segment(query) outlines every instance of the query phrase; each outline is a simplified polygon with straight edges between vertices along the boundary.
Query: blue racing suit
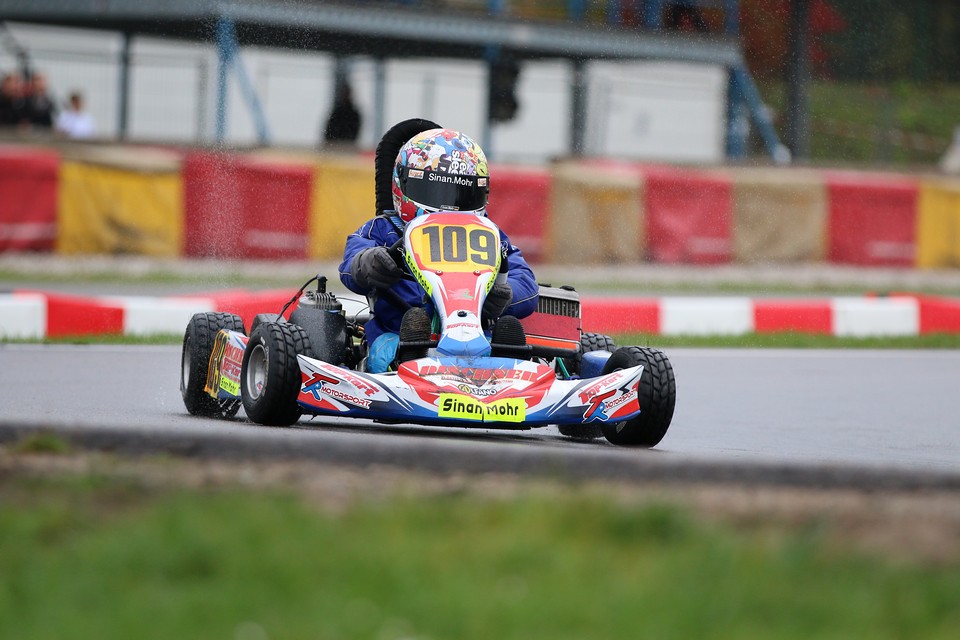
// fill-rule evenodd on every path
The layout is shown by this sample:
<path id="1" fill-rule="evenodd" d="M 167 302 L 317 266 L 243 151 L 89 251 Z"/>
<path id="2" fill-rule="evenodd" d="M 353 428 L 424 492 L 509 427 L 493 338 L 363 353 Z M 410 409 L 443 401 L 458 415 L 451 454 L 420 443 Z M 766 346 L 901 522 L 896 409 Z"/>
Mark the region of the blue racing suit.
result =
<path id="1" fill-rule="evenodd" d="M 349 290 L 362 295 L 373 293 L 360 287 L 351 275 L 351 265 L 354 258 L 361 250 L 376 246 L 392 246 L 402 237 L 403 223 L 398 216 L 386 212 L 367 222 L 347 238 L 343 260 L 339 267 L 340 280 Z M 503 314 L 523 318 L 534 312 L 537 308 L 539 288 L 534 275 L 518 248 L 511 244 L 506 234 L 500 230 L 501 247 L 506 247 L 506 258 L 509 269 L 507 278 L 513 293 L 512 301 Z M 372 345 L 379 336 L 387 332 L 398 333 L 405 309 L 399 308 L 385 296 L 378 296 L 373 309 L 373 319 L 364 325 L 367 342 Z M 391 290 L 412 306 L 423 306 L 431 318 L 434 312 L 432 301 L 426 299 L 420 284 L 404 278 L 392 286 Z"/>

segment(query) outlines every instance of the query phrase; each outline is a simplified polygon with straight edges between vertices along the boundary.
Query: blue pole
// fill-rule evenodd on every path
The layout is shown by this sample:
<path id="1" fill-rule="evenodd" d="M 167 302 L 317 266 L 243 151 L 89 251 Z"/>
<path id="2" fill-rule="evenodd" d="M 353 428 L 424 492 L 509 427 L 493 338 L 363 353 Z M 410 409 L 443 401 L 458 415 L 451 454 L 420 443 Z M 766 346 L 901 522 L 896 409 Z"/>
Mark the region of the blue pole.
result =
<path id="1" fill-rule="evenodd" d="M 232 63 L 245 98 L 251 110 L 257 131 L 258 140 L 261 145 L 268 145 L 270 138 L 266 119 L 256 92 L 243 64 L 239 59 L 239 46 L 233 21 L 228 18 L 221 18 L 218 24 L 218 33 L 221 46 L 226 50 L 228 60 Z"/>
<path id="2" fill-rule="evenodd" d="M 568 18 L 577 21 L 581 20 L 584 16 L 586 11 L 586 0 L 568 0 L 567 4 L 568 12 Z"/>
<path id="3" fill-rule="evenodd" d="M 613 25 L 618 24 L 622 21 L 621 0 L 607 0 L 607 23 Z"/>
<path id="4" fill-rule="evenodd" d="M 731 68 L 728 72 L 728 102 L 727 125 L 727 143 L 726 154 L 729 159 L 742 159 L 746 154 L 747 140 L 749 132 L 749 116 L 733 70 Z"/>
<path id="5" fill-rule="evenodd" d="M 662 14 L 663 0 L 647 0 L 644 4 L 644 23 L 647 29 L 654 30 L 660 30 L 662 27 Z"/>
<path id="6" fill-rule="evenodd" d="M 215 141 L 218 145 L 223 143 L 225 137 L 227 113 L 227 73 L 231 60 L 231 51 L 228 43 L 230 26 L 227 20 L 221 17 L 217 22 L 216 31 L 216 39 L 218 56 L 216 109 L 215 120 Z"/>
<path id="7" fill-rule="evenodd" d="M 386 63 L 384 57 L 377 57 L 374 62 L 374 141 L 379 140 L 386 131 L 385 125 L 386 109 Z"/>
<path id="8" fill-rule="evenodd" d="M 729 36 L 739 36 L 740 28 L 740 21 L 739 0 L 724 0 L 724 27 L 725 33 Z"/>
<path id="9" fill-rule="evenodd" d="M 764 104 L 758 90 L 744 64 L 740 64 L 731 68 L 731 75 L 733 80 L 744 99 L 758 127 L 758 131 L 763 140 L 768 152 L 777 164 L 790 164 L 791 156 L 789 149 L 780 142 L 775 129 L 768 110 Z"/>

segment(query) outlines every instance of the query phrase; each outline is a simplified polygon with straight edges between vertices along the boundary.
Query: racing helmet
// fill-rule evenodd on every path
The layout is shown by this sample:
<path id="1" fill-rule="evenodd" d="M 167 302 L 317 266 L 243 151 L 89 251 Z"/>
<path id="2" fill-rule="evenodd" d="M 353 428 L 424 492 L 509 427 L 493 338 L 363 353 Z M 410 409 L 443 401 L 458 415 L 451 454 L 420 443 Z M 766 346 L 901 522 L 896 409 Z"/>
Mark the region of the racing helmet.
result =
<path id="1" fill-rule="evenodd" d="M 489 190 L 489 175 L 486 157 L 480 146 L 465 134 L 449 129 L 430 129 L 416 135 L 402 146 L 396 160 L 393 175 L 392 195 L 395 211 L 405 223 L 420 215 L 443 211 L 476 213 L 484 216 Z"/>

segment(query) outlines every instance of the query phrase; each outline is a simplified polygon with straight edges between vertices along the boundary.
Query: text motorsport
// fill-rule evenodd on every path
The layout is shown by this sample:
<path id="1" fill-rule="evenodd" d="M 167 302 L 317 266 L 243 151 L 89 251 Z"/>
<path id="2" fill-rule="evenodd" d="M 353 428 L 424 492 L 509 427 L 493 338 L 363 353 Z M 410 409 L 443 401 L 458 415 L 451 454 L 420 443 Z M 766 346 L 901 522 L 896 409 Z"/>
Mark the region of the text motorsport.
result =
<path id="1" fill-rule="evenodd" d="M 445 418 L 452 418 L 477 421 L 521 422 L 525 420 L 526 405 L 523 398 L 508 398 L 493 402 L 485 403 L 471 397 L 457 394 L 440 393 L 438 409 L 438 417 Z"/>

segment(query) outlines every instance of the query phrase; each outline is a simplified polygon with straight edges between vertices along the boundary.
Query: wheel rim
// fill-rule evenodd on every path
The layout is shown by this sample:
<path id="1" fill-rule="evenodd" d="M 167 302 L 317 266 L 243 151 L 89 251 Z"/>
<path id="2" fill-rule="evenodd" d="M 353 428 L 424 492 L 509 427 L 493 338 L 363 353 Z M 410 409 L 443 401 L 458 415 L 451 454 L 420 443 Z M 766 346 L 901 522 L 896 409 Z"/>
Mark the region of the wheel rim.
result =
<path id="1" fill-rule="evenodd" d="M 181 362 L 181 390 L 185 390 L 189 387 L 191 371 L 192 367 L 191 350 L 192 346 L 189 336 L 184 343 Z"/>
<path id="2" fill-rule="evenodd" d="M 258 344 L 254 346 L 249 358 L 245 378 L 245 385 L 247 394 L 249 398 L 256 400 L 260 397 L 267 378 L 268 363 L 266 350 L 262 344 Z"/>

